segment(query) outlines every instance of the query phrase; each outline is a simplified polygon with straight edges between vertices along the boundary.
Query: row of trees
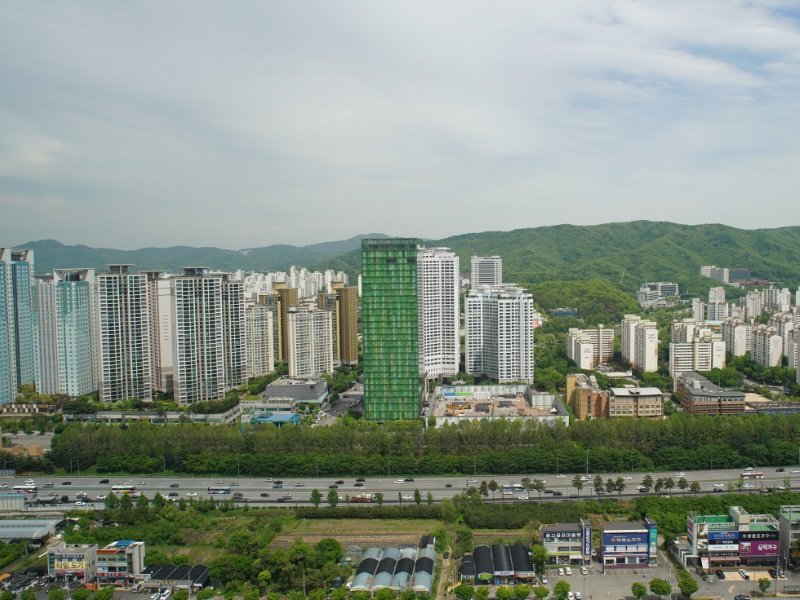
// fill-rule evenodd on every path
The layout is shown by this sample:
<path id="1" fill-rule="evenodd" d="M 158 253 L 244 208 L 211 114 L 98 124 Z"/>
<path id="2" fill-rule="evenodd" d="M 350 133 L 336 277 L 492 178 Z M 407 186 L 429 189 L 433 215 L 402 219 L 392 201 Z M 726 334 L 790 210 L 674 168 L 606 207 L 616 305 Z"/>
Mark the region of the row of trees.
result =
<path id="1" fill-rule="evenodd" d="M 426 429 L 422 422 L 412 421 L 381 424 L 348 420 L 329 427 L 261 426 L 246 430 L 197 424 L 156 425 L 136 421 L 126 427 L 102 425 L 69 425 L 53 439 L 50 461 L 66 469 L 76 458 L 82 466 L 96 465 L 98 472 L 151 472 L 163 469 L 194 474 L 226 473 L 253 476 L 267 475 L 322 476 L 339 475 L 554 472 L 582 472 L 588 460 L 591 471 L 637 471 L 677 469 L 740 468 L 746 465 L 792 464 L 797 456 L 796 440 L 800 438 L 800 415 L 762 415 L 725 418 L 679 414 L 668 420 L 598 420 L 573 422 L 569 427 L 517 420 L 477 421 Z"/>

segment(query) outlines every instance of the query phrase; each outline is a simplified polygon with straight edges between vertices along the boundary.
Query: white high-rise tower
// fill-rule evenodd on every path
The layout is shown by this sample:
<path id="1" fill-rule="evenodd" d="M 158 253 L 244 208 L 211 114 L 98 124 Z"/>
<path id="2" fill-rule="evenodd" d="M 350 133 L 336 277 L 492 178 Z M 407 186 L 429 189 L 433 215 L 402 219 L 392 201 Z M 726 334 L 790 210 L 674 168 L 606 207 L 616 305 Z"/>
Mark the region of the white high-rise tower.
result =
<path id="1" fill-rule="evenodd" d="M 490 256 L 486 257 L 476 256 L 471 256 L 471 277 L 470 281 L 472 289 L 481 285 L 498 286 L 502 284 L 502 258 L 498 256 Z"/>
<path id="2" fill-rule="evenodd" d="M 417 254 L 418 310 L 420 367 L 422 375 L 431 378 L 455 376 L 459 370 L 460 353 L 459 316 L 459 258 L 447 248 L 429 248 L 419 247 Z"/>

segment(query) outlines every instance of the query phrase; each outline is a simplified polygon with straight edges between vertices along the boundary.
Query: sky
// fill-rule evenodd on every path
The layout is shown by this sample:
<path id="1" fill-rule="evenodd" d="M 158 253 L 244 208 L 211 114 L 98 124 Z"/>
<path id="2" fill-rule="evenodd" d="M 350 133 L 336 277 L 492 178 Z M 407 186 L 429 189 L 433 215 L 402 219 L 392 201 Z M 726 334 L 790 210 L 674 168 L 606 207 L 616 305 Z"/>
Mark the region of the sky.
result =
<path id="1" fill-rule="evenodd" d="M 726 0 L 390 1 L 140 0 L 129 2 L 0 0 L 0 247 L 53 237 L 63 243 L 129 249 L 150 246 L 193 245 L 240 249 L 282 243 L 301 245 L 372 233 L 440 239 L 454 234 L 560 224 L 591 224 L 642 219 L 761 228 L 800 224 L 800 6 L 796 0 Z"/>

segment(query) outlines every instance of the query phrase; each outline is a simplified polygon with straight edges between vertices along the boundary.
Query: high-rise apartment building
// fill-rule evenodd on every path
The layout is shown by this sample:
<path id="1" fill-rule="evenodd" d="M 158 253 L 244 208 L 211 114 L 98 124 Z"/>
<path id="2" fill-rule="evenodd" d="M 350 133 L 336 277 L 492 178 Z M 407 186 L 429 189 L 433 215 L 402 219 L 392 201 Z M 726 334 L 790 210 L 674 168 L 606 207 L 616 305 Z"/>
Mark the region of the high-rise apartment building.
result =
<path id="1" fill-rule="evenodd" d="M 614 331 L 599 324 L 597 328 L 591 329 L 570 328 L 566 337 L 567 356 L 582 369 L 591 369 L 598 364 L 605 364 L 613 358 L 614 344 Z"/>
<path id="2" fill-rule="evenodd" d="M 287 313 L 287 325 L 286 334 L 288 357 L 289 376 L 295 378 L 309 378 L 333 372 L 334 367 L 333 362 L 333 312 L 306 305 L 290 307 Z"/>
<path id="3" fill-rule="evenodd" d="M 725 320 L 721 326 L 721 334 L 726 346 L 726 351 L 733 356 L 743 356 L 748 352 L 752 352 L 753 336 L 753 331 L 754 325 L 752 320 L 746 321 L 742 319 L 732 317 Z"/>
<path id="4" fill-rule="evenodd" d="M 32 282 L 34 274 L 34 259 L 33 250 L 0 248 L 0 308 L 0 404 L 10 403 L 15 399 L 19 385 L 35 382 L 37 378 L 38 360 L 35 315 L 32 293 Z"/>
<path id="5" fill-rule="evenodd" d="M 150 304 L 151 300 L 150 282 L 147 273 L 129 273 L 129 265 L 115 264 L 109 266 L 110 272 L 97 275 L 97 284 L 99 303 L 100 369 L 100 397 L 103 402 L 114 402 L 129 399 L 152 400 L 154 378 L 152 372 L 153 346 L 159 346 L 151 340 L 153 315 Z"/>
<path id="6" fill-rule="evenodd" d="M 358 318 L 358 287 L 338 287 L 334 285 L 334 289 L 339 298 L 339 334 L 340 360 L 343 365 L 353 366 L 358 364 L 359 355 L 357 322 Z"/>
<path id="7" fill-rule="evenodd" d="M 338 294 L 334 292 L 326 292 L 322 291 L 317 294 L 317 308 L 324 310 L 329 312 L 331 317 L 332 331 L 332 345 L 333 367 L 341 365 L 341 342 L 340 333 L 341 329 L 340 322 L 340 298 Z"/>
<path id="8" fill-rule="evenodd" d="M 33 280 L 33 301 L 36 313 L 37 329 L 37 342 L 39 362 L 36 384 L 37 391 L 42 394 L 56 394 L 59 390 L 58 359 L 58 329 L 56 319 L 56 306 L 54 278 L 52 274 L 35 276 Z"/>
<path id="9" fill-rule="evenodd" d="M 280 356 L 282 361 L 288 361 L 288 342 L 286 334 L 287 328 L 287 317 L 289 309 L 299 305 L 300 299 L 300 290 L 295 287 L 276 287 L 279 300 L 279 310 L 281 337 L 281 351 Z M 293 280 L 297 280 L 297 275 L 295 275 Z"/>
<path id="10" fill-rule="evenodd" d="M 415 419 L 419 417 L 421 392 L 419 374 L 420 369 L 417 291 L 417 240 L 405 238 L 362 239 L 362 304 L 364 399 L 364 415 L 366 419 L 377 421 L 401 419 Z"/>
<path id="11" fill-rule="evenodd" d="M 783 351 L 783 340 L 780 334 L 776 328 L 761 324 L 757 326 L 753 331 L 753 348 L 752 355 L 753 361 L 757 364 L 768 367 L 774 367 L 781 366 Z"/>
<path id="12" fill-rule="evenodd" d="M 467 373 L 488 376 L 499 383 L 522 382 L 532 384 L 534 379 L 533 351 L 534 347 L 533 312 L 533 299 L 531 294 L 512 284 L 491 287 L 485 286 L 471 289 L 465 299 L 465 368 Z"/>
<path id="13" fill-rule="evenodd" d="M 796 314 L 786 311 L 776 313 L 771 316 L 768 322 L 768 327 L 774 327 L 782 339 L 783 347 L 782 351 L 783 355 L 788 357 L 789 353 L 789 338 L 791 334 L 798 326 L 795 320 Z"/>
<path id="14" fill-rule="evenodd" d="M 247 359 L 247 377 L 250 378 L 263 376 L 271 373 L 274 369 L 273 322 L 273 314 L 268 307 L 262 304 L 245 304 L 245 332 Z"/>
<path id="15" fill-rule="evenodd" d="M 638 315 L 625 315 L 621 325 L 621 351 L 623 359 L 629 363 L 633 369 L 642 372 L 652 372 L 658 370 L 658 331 L 657 324 L 652 321 L 644 320 Z"/>
<path id="16" fill-rule="evenodd" d="M 417 266 L 420 358 L 423 377 L 429 378 L 450 377 L 458 374 L 460 358 L 459 258 L 447 248 L 428 248 L 420 247 L 417 256 Z"/>
<path id="17" fill-rule="evenodd" d="M 725 369 L 725 343 L 718 334 L 712 334 L 706 330 L 699 329 L 686 341 L 673 341 L 669 347 L 669 371 L 671 376 L 675 378 L 678 374 L 690 371 L 709 371 L 714 368 Z M 674 330 L 672 340 L 676 339 Z"/>
<path id="18" fill-rule="evenodd" d="M 98 389 L 97 307 L 95 283 L 95 274 L 93 269 L 56 269 L 53 273 L 55 292 L 56 329 L 57 339 L 58 386 L 59 392 L 75 397 L 92 393 Z"/>
<path id="19" fill-rule="evenodd" d="M 168 362 L 172 370 L 174 399 L 178 404 L 190 404 L 201 401 L 222 399 L 227 390 L 247 382 L 246 378 L 243 288 L 241 282 L 231 281 L 228 274 L 210 273 L 203 267 L 185 268 L 184 275 L 168 279 L 172 360 Z"/>
<path id="20" fill-rule="evenodd" d="M 482 285 L 493 286 L 498 286 L 502 284 L 502 258 L 499 256 L 471 256 L 471 276 L 470 281 L 472 289 Z"/>

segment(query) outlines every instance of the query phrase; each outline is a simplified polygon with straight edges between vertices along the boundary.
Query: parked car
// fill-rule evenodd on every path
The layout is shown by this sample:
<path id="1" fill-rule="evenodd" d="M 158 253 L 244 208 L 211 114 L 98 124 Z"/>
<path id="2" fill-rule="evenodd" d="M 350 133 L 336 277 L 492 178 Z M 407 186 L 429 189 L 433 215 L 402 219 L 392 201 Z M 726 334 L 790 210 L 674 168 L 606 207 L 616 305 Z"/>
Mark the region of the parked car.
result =
<path id="1" fill-rule="evenodd" d="M 749 573 L 747 570 L 743 569 L 739 569 L 738 572 L 743 579 L 748 580 L 749 580 Z"/>
<path id="2" fill-rule="evenodd" d="M 543 585 L 547 585 L 548 583 L 548 579 L 546 575 L 544 574 L 542 574 L 540 578 L 540 580 Z"/>
<path id="3" fill-rule="evenodd" d="M 734 600 L 750 600 L 750 596 L 746 594 L 739 594 L 735 596 L 734 595 Z"/>
<path id="4" fill-rule="evenodd" d="M 777 579 L 777 571 L 773 568 L 769 568 L 768 571 L 769 577 L 773 579 Z"/>
<path id="5" fill-rule="evenodd" d="M 167 589 L 162 592 L 160 596 L 160 600 L 166 600 L 170 597 L 171 593 L 171 590 Z"/>
<path id="6" fill-rule="evenodd" d="M 564 568 L 559 568 L 558 571 L 558 575 L 562 577 L 566 574 L 565 573 Z"/>
<path id="7" fill-rule="evenodd" d="M 565 575 L 570 576 L 572 575 L 572 572 L 570 567 L 565 567 Z"/>
<path id="8" fill-rule="evenodd" d="M 581 566 L 580 569 L 581 574 L 583 575 L 587 575 L 588 571 L 587 567 L 585 566 Z"/>
<path id="9" fill-rule="evenodd" d="M 160 596 L 160 592 L 155 592 L 151 594 L 150 593 L 149 600 L 159 600 Z"/>
<path id="10" fill-rule="evenodd" d="M 582 597 L 580 592 L 579 591 L 575 591 L 575 600 L 582 600 Z"/>
<path id="11" fill-rule="evenodd" d="M 716 577 L 720 580 L 724 580 L 725 578 L 725 572 L 719 569 L 718 568 L 715 572 Z"/>

